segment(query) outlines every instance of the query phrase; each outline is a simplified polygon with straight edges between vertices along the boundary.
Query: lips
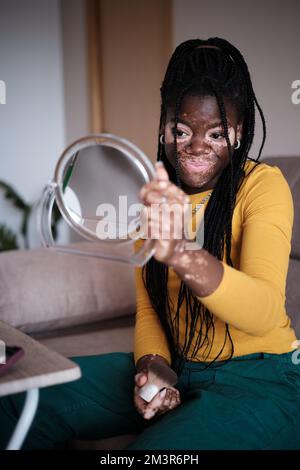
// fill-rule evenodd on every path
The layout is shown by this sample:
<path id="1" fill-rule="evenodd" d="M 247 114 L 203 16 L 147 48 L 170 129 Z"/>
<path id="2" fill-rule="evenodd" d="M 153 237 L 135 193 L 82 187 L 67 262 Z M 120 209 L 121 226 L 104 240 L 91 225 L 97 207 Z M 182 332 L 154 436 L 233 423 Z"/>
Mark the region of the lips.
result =
<path id="1" fill-rule="evenodd" d="M 214 166 L 215 164 L 215 162 L 204 160 L 199 160 L 187 159 L 185 160 L 180 160 L 181 165 L 188 170 L 205 170 L 210 168 Z"/>

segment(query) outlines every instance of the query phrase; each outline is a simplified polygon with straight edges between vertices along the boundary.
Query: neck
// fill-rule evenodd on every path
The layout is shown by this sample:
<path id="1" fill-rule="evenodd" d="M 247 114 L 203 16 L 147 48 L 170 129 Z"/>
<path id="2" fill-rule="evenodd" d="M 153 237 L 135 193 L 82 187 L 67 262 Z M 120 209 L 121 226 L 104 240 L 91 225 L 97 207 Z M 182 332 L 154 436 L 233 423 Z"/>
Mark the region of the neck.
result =
<path id="1" fill-rule="evenodd" d="M 214 189 L 212 185 L 210 184 L 204 185 L 200 187 L 195 188 L 186 186 L 183 184 L 182 183 L 182 188 L 186 194 L 190 195 L 195 194 L 206 191 L 212 190 Z"/>

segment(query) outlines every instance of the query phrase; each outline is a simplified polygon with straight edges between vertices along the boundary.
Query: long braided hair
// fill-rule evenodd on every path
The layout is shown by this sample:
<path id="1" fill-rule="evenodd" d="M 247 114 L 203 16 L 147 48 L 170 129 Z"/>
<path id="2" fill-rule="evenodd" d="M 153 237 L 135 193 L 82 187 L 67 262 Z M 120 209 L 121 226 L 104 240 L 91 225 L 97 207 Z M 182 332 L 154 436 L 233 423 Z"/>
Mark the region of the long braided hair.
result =
<path id="1" fill-rule="evenodd" d="M 259 164 L 259 160 L 265 140 L 266 128 L 264 116 L 255 96 L 247 64 L 238 49 L 224 39 L 214 37 L 207 40 L 196 39 L 185 41 L 176 48 L 169 62 L 161 88 L 161 110 L 159 131 L 164 128 L 167 110 L 171 107 L 175 109 L 174 149 L 176 158 L 175 172 L 166 156 L 163 144 L 158 140 L 158 152 L 157 159 L 163 161 L 172 182 L 181 188 L 177 151 L 177 127 L 182 99 L 185 95 L 216 96 L 229 154 L 229 163 L 222 171 L 206 208 L 204 218 L 204 239 L 203 248 L 218 259 L 223 260 L 225 244 L 226 264 L 233 266 L 230 254 L 231 250 L 232 217 L 238 190 L 245 177 L 244 167 L 254 137 L 255 117 L 255 103 L 259 111 L 263 127 L 263 139 L 255 165 L 252 170 Z M 153 307 L 158 315 L 166 335 L 172 360 L 172 366 L 179 374 L 182 370 L 185 360 L 195 358 L 200 349 L 204 355 L 208 348 L 207 359 L 212 348 L 215 334 L 214 316 L 197 298 L 182 280 L 178 294 L 177 305 L 174 309 L 168 290 L 168 267 L 152 257 L 142 269 L 143 281 Z M 243 119 L 243 130 L 240 148 L 232 149 L 228 135 L 228 128 L 223 98 L 227 98 L 235 107 L 239 121 Z M 229 325 L 225 323 L 223 345 L 215 358 L 202 367 L 211 367 L 221 354 L 228 339 L 232 348 L 227 361 L 233 357 L 234 345 L 230 334 Z M 185 301 L 185 333 L 184 344 L 179 343 L 179 327 L 180 309 Z M 198 332 L 193 350 L 190 352 L 197 328 Z M 207 48 L 198 46 L 216 46 Z M 211 342 L 208 332 L 211 331 Z"/>

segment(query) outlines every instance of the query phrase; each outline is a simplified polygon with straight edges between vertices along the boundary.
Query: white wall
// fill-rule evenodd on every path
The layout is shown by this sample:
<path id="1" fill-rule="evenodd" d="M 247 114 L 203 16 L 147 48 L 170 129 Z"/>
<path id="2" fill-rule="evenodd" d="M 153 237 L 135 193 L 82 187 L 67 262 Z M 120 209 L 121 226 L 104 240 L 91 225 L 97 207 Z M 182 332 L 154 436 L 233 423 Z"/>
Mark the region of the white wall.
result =
<path id="1" fill-rule="evenodd" d="M 55 162 L 65 146 L 65 134 L 61 37 L 60 13 L 58 0 L 26 0 L 26 2 L 14 0 L 0 0 L 0 51 L 1 77 L 6 83 L 6 104 L 0 106 L 0 178 L 13 185 L 28 202 L 33 202 L 38 198 L 44 185 L 53 174 Z M 1 198 L 0 217 L 14 228 L 18 222 L 17 214 Z"/>
<path id="2" fill-rule="evenodd" d="M 85 135 L 89 134 L 90 130 L 89 119 L 88 75 L 87 40 L 86 23 L 85 0 L 61 0 L 62 39 L 64 85 L 65 121 L 65 137 L 67 145 Z"/>
<path id="3" fill-rule="evenodd" d="M 300 155 L 300 104 L 296 105 L 291 102 L 291 85 L 294 80 L 300 80 L 300 58 L 299 49 L 300 41 L 299 30 L 300 4 L 299 0 L 288 0 L 284 2 L 275 2 L 271 0 L 244 2 L 234 0 L 206 2 L 202 0 L 173 0 L 174 47 L 184 40 L 195 38 L 205 39 L 217 36 L 228 40 L 240 50 L 248 65 L 252 79 L 255 93 L 264 113 L 267 125 L 267 140 L 263 150 L 262 157 L 269 155 Z M 251 150 L 251 156 L 256 158 L 261 140 L 261 123 L 257 116 L 257 133 L 254 145 Z"/>
<path id="4" fill-rule="evenodd" d="M 37 196 L 44 182 L 46 182 L 53 171 L 55 162 L 65 145 L 65 134 L 61 37 L 59 4 L 58 0 L 29 0 L 25 2 L 14 0 L 1 0 L 0 5 L 1 12 L 0 19 L 0 47 L 1 79 L 5 80 L 7 89 L 6 104 L 0 106 L 0 137 L 1 179 L 5 179 L 9 182 L 14 184 L 26 199 L 31 200 Z"/>
<path id="5" fill-rule="evenodd" d="M 6 105 L 0 105 L 0 179 L 12 184 L 26 201 L 32 203 L 38 200 L 44 186 L 53 175 L 56 162 L 64 149 L 71 141 L 88 133 L 88 125 L 86 68 L 84 0 L 63 0 L 63 9 L 60 0 L 0 0 L 0 79 L 6 82 Z M 20 216 L 2 196 L 0 192 L 0 222 L 4 222 L 16 231 L 20 223 Z"/>

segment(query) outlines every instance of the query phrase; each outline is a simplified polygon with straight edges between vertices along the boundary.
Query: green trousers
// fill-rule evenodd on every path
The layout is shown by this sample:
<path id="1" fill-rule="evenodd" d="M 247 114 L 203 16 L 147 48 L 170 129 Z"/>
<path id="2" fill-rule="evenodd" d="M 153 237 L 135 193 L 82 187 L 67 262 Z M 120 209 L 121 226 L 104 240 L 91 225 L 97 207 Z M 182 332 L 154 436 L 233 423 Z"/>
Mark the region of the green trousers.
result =
<path id="1" fill-rule="evenodd" d="M 146 421 L 135 409 L 133 401 L 134 376 L 136 372 L 132 353 L 114 353 L 72 358 L 82 369 L 82 378 L 78 381 L 46 388 L 40 390 L 40 401 L 36 417 L 23 446 L 26 449 L 49 449 L 62 448 L 70 439 L 95 440 L 121 434 L 138 433 L 137 439 L 126 448 L 130 450 L 204 450 L 221 449 L 225 450 L 294 449 L 300 449 L 300 366 L 295 359 L 297 352 L 278 355 L 258 353 L 235 358 L 228 362 L 218 363 L 218 367 L 201 370 L 205 364 L 187 361 L 176 386 L 181 392 L 182 403 L 175 409 Z M 24 393 L 0 399 L 0 447 L 4 448 L 14 428 L 24 401 Z"/>

